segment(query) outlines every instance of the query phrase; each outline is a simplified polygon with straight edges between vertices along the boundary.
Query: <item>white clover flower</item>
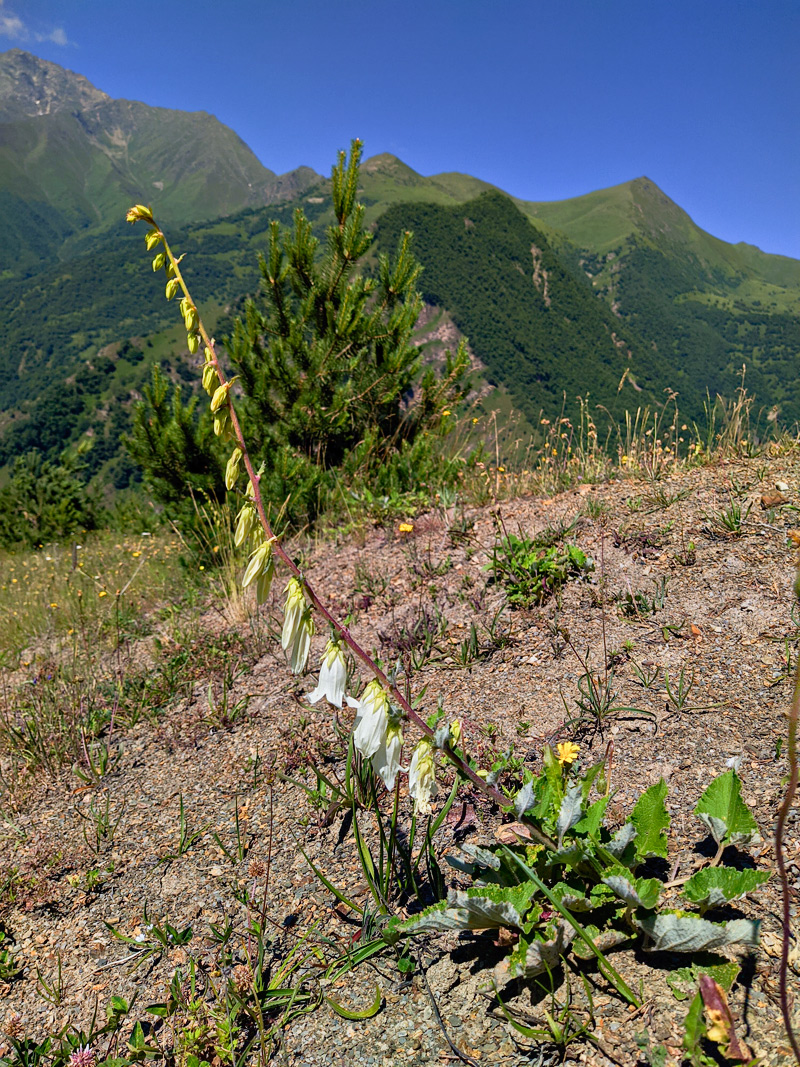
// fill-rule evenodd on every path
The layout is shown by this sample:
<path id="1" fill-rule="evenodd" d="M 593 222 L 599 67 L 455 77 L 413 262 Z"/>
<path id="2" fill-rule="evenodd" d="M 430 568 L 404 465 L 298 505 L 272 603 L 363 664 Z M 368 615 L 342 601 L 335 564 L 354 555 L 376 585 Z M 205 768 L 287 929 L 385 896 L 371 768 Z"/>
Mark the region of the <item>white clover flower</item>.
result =
<path id="1" fill-rule="evenodd" d="M 354 746 L 365 759 L 371 759 L 385 741 L 388 724 L 389 701 L 379 681 L 373 680 L 367 684 L 358 702 L 353 735 Z"/>
<path id="2" fill-rule="evenodd" d="M 323 696 L 334 706 L 341 708 L 343 704 L 347 670 L 344 653 L 340 644 L 336 638 L 332 637 L 328 641 L 320 667 L 318 686 L 305 697 L 310 703 L 314 704 Z"/>
<path id="3" fill-rule="evenodd" d="M 297 578 L 292 577 L 286 587 L 287 596 L 281 642 L 283 648 L 289 655 L 291 669 L 294 674 L 299 674 L 304 670 L 310 649 L 310 643 L 314 630 L 314 626 L 310 608 L 306 603 L 302 584 Z"/>
<path id="4" fill-rule="evenodd" d="M 386 732 L 382 742 L 372 758 L 372 766 L 374 771 L 382 780 L 387 790 L 390 791 L 394 789 L 397 775 L 400 769 L 400 760 L 403 743 L 403 736 L 401 727 L 399 722 L 389 721 Z"/>
<path id="5" fill-rule="evenodd" d="M 414 751 L 409 769 L 409 792 L 415 802 L 415 814 L 429 814 L 431 810 L 430 800 L 436 795 L 438 788 L 435 778 L 434 748 L 430 740 L 423 738 L 418 743 Z"/>

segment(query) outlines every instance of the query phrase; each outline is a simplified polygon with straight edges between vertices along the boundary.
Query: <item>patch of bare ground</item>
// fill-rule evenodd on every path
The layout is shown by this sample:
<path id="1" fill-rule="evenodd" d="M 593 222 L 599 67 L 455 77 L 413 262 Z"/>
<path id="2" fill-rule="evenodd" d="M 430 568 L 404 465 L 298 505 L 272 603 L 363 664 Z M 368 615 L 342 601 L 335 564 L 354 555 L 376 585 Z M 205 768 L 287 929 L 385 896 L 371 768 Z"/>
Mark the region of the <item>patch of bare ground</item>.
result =
<path id="1" fill-rule="evenodd" d="M 690 470 L 653 483 L 629 480 L 571 490 L 551 499 L 519 499 L 482 509 L 432 512 L 416 520 L 410 533 L 380 528 L 342 544 L 305 547 L 306 573 L 335 614 L 351 613 L 353 634 L 388 662 L 415 663 L 410 685 L 427 715 L 442 700 L 450 716 L 461 718 L 467 749 L 485 766 L 512 745 L 526 766 L 538 767 L 544 741 L 577 740 L 587 763 L 613 747 L 613 810 L 620 823 L 643 789 L 663 777 L 668 784 L 672 874 L 689 874 L 708 857 L 693 807 L 708 782 L 738 758 L 745 799 L 758 821 L 761 837 L 747 852 L 759 869 L 774 871 L 773 827 L 788 763 L 782 748 L 800 621 L 793 608 L 794 559 L 787 537 L 795 511 L 761 509 L 760 497 L 785 481 L 792 504 L 800 503 L 800 464 L 753 460 Z M 328 710 L 303 702 L 314 680 L 290 677 L 275 639 L 266 654 L 234 680 L 224 699 L 247 709 L 226 721 L 209 717 L 207 683 L 202 678 L 154 725 L 143 722 L 121 737 L 118 763 L 92 788 L 70 773 L 33 784 L 28 799 L 6 822 L 0 869 L 2 923 L 23 974 L 0 987 L 0 1016 L 16 1011 L 26 1034 L 39 1038 L 69 1023 L 82 1027 L 114 995 L 124 997 L 164 1046 L 170 1046 L 169 1027 L 145 1009 L 165 999 L 170 976 L 193 956 L 216 987 L 247 959 L 249 911 L 235 896 L 264 897 L 275 966 L 306 935 L 326 953 L 357 943 L 359 933 L 311 871 L 299 847 L 357 902 L 367 901 L 352 841 L 339 815 L 311 806 L 305 794 L 274 772 L 313 784 L 309 760 L 340 773 L 342 755 Z M 359 1011 L 382 989 L 383 1009 L 365 1022 L 341 1017 L 325 1006 L 291 1021 L 274 1048 L 275 1062 L 290 1065 L 414 1065 L 455 1060 L 445 1035 L 478 1064 L 556 1063 L 552 1047 L 523 1039 L 506 1024 L 491 987 L 492 968 L 505 951 L 488 935 L 427 938 L 414 946 L 422 968 L 408 982 L 387 957 L 362 966 L 326 992 Z M 567 1063 L 634 1065 L 641 1061 L 636 1034 L 666 1048 L 666 1063 L 680 1063 L 687 1001 L 677 1001 L 665 979 L 686 960 L 623 946 L 612 962 L 644 1001 L 632 1011 L 589 965 L 584 970 L 594 996 L 594 1042 L 578 1041 L 567 1049 Z M 569 537 L 597 562 L 591 578 L 566 585 L 561 597 L 527 610 L 513 610 L 487 570 L 500 522 L 510 532 L 534 533 L 559 523 L 575 524 Z M 763 922 L 760 948 L 740 955 L 743 968 L 729 998 L 739 1034 L 766 1065 L 790 1062 L 778 1004 L 779 894 L 775 877 L 735 909 Z M 467 792 L 436 840 L 440 853 L 457 852 L 460 842 L 491 842 L 506 815 Z M 579 683 L 588 670 L 605 679 L 612 670 L 617 705 L 630 709 L 598 723 L 579 710 Z M 547 1002 L 523 984 L 506 991 L 507 1004 L 529 1025 L 542 1025 Z M 166 919 L 178 932 L 192 926 L 192 940 L 143 957 L 134 953 Z M 796 809 L 791 816 L 786 844 L 795 909 L 800 881 L 800 839 Z M 278 635 L 282 590 L 277 584 L 260 622 L 263 636 Z M 585 988 L 571 976 L 576 1017 L 586 1019 Z M 214 938 L 227 922 L 234 930 L 225 952 Z M 317 664 L 326 634 L 316 635 L 311 664 Z M 44 988 L 59 980 L 58 996 L 43 997 Z M 566 981 L 557 973 L 555 994 L 563 999 Z M 104 811 L 110 831 L 95 835 Z"/>

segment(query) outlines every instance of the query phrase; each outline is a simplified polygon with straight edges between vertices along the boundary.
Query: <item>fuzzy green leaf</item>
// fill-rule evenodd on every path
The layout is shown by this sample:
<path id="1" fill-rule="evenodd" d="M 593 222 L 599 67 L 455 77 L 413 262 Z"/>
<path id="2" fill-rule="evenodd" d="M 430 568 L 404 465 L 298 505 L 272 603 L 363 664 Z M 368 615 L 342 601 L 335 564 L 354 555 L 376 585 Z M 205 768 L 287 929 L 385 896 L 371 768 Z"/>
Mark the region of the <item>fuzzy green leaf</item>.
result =
<path id="1" fill-rule="evenodd" d="M 702 954 L 690 966 L 677 969 L 666 976 L 666 980 L 677 1000 L 685 1000 L 696 987 L 698 978 L 701 973 L 710 975 L 725 990 L 729 992 L 741 969 L 739 962 L 725 957 L 708 953 Z"/>
<path id="2" fill-rule="evenodd" d="M 422 933 L 467 930 L 479 930 L 503 927 L 524 928 L 524 915 L 530 909 L 531 901 L 536 889 L 534 883 L 527 882 L 511 887 L 489 885 L 469 888 L 466 892 L 450 889 L 447 901 L 431 906 L 421 913 L 401 923 L 392 924 L 392 933 L 401 936 L 415 936 Z"/>
<path id="3" fill-rule="evenodd" d="M 694 812 L 708 829 L 717 843 L 740 844 L 747 843 L 757 830 L 757 824 L 741 797 L 741 781 L 735 770 L 732 768 L 711 782 L 700 798 L 695 808 Z"/>
<path id="4" fill-rule="evenodd" d="M 741 897 L 769 879 L 769 872 L 748 869 L 739 871 L 728 867 L 706 867 L 695 873 L 683 886 L 683 893 L 692 903 L 701 904 L 718 905 Z"/>
<path id="5" fill-rule="evenodd" d="M 509 978 L 530 978 L 557 967 L 561 956 L 566 952 L 575 935 L 574 929 L 567 923 L 559 921 L 554 936 L 548 941 L 536 939 L 529 942 L 522 937 L 511 955 L 495 969 L 495 978 L 499 984 Z"/>
<path id="6" fill-rule="evenodd" d="M 617 897 L 632 906 L 650 909 L 654 908 L 658 901 L 662 884 L 658 879 L 634 879 L 626 868 L 621 868 L 607 875 L 602 879 L 603 883 L 611 889 Z"/>
<path id="7" fill-rule="evenodd" d="M 636 860 L 641 861 L 650 856 L 665 858 L 667 854 L 667 839 L 665 831 L 670 826 L 670 818 L 664 803 L 667 793 L 667 785 L 663 778 L 659 782 L 649 787 L 638 800 L 630 817 L 630 821 L 636 829 Z"/>
<path id="8" fill-rule="evenodd" d="M 607 796 L 603 796 L 592 804 L 578 823 L 574 827 L 576 833 L 583 833 L 590 837 L 594 837 L 598 832 L 602 824 L 606 808 L 611 798 Z"/>
<path id="9" fill-rule="evenodd" d="M 563 840 L 564 834 L 581 820 L 583 813 L 582 791 L 580 782 L 571 782 L 568 787 L 560 807 L 556 828 L 559 848 Z"/>
<path id="10" fill-rule="evenodd" d="M 670 912 L 635 919 L 636 923 L 646 934 L 650 942 L 646 947 L 651 951 L 669 951 L 695 953 L 720 948 L 730 944 L 743 944 L 752 946 L 758 944 L 760 921 L 741 919 L 719 924 L 713 923 L 695 916 L 679 915 Z"/>

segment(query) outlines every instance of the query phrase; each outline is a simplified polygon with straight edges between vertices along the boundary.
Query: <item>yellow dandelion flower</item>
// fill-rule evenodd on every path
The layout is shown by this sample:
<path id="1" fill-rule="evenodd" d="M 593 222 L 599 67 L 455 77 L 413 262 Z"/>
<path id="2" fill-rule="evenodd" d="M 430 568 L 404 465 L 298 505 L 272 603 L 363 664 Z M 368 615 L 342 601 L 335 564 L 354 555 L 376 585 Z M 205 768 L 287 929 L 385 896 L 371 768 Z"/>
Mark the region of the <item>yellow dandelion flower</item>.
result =
<path id="1" fill-rule="evenodd" d="M 99 592 L 99 597 L 101 598 L 107 596 L 107 591 L 104 590 Z"/>
<path id="2" fill-rule="evenodd" d="M 573 742 L 565 742 L 557 744 L 557 758 L 559 763 L 562 767 L 566 764 L 572 764 L 576 759 L 579 752 L 579 746 Z"/>
<path id="3" fill-rule="evenodd" d="M 452 412 L 448 409 L 446 409 L 442 411 L 442 417 L 444 417 L 449 416 Z"/>
<path id="4" fill-rule="evenodd" d="M 141 555 L 141 551 L 134 551 L 132 554 L 133 558 L 137 558 Z"/>
<path id="5" fill-rule="evenodd" d="M 400 533 L 409 533 L 413 531 L 413 524 L 404 522 L 405 523 L 400 523 L 398 528 Z"/>

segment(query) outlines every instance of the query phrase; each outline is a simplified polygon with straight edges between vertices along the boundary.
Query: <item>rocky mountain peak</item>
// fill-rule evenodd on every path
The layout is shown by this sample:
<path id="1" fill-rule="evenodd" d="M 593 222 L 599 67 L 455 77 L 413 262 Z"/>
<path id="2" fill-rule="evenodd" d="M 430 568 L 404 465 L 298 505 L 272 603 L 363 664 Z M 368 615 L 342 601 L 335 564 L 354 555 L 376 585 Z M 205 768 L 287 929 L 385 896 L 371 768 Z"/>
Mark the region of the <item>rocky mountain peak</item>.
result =
<path id="1" fill-rule="evenodd" d="M 12 49 L 0 54 L 0 121 L 6 122 L 64 111 L 82 111 L 109 100 L 108 96 L 90 83 L 85 77 L 19 49 Z"/>

